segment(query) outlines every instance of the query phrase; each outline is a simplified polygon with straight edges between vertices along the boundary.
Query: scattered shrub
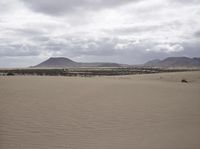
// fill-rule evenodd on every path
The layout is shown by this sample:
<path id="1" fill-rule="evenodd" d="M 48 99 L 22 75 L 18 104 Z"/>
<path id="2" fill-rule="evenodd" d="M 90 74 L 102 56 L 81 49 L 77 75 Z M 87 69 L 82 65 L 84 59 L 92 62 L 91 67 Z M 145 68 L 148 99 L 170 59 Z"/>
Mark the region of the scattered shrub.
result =
<path id="1" fill-rule="evenodd" d="M 10 72 L 9 73 L 8 71 L 7 76 L 14 76 L 14 73 Z"/>

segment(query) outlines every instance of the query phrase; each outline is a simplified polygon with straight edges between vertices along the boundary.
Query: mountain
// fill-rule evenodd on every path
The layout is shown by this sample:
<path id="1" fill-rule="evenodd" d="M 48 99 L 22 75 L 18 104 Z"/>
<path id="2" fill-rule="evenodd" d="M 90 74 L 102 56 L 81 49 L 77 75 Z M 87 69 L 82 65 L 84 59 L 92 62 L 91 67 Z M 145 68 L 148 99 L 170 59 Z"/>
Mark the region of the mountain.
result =
<path id="1" fill-rule="evenodd" d="M 76 62 L 64 57 L 53 57 L 51 58 L 50 58 L 43 62 L 35 66 L 32 67 L 35 68 L 58 68 L 75 67 L 119 67 L 123 66 L 121 64 L 113 63 L 84 63 Z"/>
<path id="2" fill-rule="evenodd" d="M 182 57 L 169 57 L 163 60 L 156 60 L 158 59 L 149 61 L 143 65 L 146 65 L 144 66 L 159 67 L 200 67 L 200 58 L 196 58 Z"/>
<path id="3" fill-rule="evenodd" d="M 64 67 L 76 67 L 80 64 L 78 63 L 73 61 L 67 58 L 63 57 L 60 57 L 56 58 L 50 58 L 47 60 L 33 67 L 47 68 L 51 68 Z"/>
<path id="4" fill-rule="evenodd" d="M 151 60 L 144 64 L 146 65 L 151 66 L 155 65 L 161 61 L 162 60 L 157 59 Z"/>

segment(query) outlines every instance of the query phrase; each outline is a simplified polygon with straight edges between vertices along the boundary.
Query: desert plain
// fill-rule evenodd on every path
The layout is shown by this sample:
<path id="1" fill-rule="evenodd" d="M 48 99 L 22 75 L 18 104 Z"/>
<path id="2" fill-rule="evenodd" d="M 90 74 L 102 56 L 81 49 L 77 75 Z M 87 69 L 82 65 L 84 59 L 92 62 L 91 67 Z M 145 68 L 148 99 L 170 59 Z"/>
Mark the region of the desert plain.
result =
<path id="1" fill-rule="evenodd" d="M 200 149 L 200 71 L 189 72 L 166 73 L 124 76 L 94 77 L 87 78 L 85 77 L 37 76 L 0 76 L 0 148 L 3 149 Z M 181 83 L 182 79 L 188 80 L 188 83 Z"/>

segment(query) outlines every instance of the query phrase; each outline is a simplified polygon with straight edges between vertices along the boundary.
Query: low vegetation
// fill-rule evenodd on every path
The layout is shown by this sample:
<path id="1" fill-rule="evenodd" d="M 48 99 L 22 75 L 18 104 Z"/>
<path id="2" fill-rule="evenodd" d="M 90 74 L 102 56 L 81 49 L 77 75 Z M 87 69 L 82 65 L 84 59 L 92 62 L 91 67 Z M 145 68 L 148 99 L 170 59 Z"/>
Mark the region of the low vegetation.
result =
<path id="1" fill-rule="evenodd" d="M 16 69 L 12 69 L 0 70 L 0 74 L 7 74 L 7 76 L 20 75 L 29 75 L 48 76 L 107 76 L 124 75 L 143 74 L 157 73 L 168 72 L 173 72 L 186 71 L 190 71 L 187 69 L 163 69 L 159 68 L 143 67 L 121 67 L 109 68 L 103 67 L 105 68 L 74 68 L 56 69 Z"/>

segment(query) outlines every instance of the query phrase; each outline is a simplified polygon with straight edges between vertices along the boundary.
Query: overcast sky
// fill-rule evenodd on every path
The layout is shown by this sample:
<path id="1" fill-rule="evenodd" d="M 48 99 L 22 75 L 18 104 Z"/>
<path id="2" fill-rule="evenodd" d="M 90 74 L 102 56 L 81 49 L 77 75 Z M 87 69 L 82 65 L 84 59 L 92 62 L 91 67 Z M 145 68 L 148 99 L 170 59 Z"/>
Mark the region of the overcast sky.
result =
<path id="1" fill-rule="evenodd" d="M 136 64 L 143 63 L 149 60 L 159 58 L 163 58 L 171 56 L 179 56 L 200 57 L 200 0 L 0 0 L 0 67 L 23 67 L 37 64 L 42 61 L 50 57 L 64 56 L 76 61 L 89 62 L 114 62 L 132 64 Z"/>

